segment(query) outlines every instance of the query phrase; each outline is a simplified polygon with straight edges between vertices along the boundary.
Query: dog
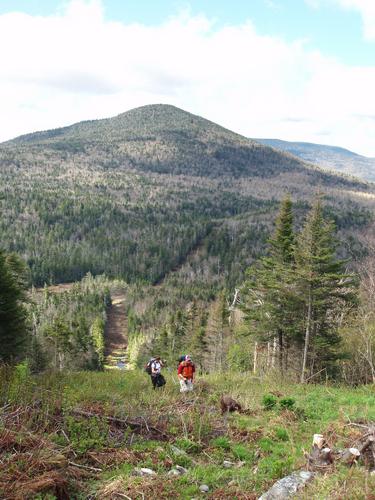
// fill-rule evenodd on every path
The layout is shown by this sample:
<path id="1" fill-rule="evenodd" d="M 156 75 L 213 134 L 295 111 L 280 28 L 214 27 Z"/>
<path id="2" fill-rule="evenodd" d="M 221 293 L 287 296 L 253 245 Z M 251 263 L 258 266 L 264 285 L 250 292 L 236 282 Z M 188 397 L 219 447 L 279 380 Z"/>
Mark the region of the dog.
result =
<path id="1" fill-rule="evenodd" d="M 236 401 L 231 397 L 227 395 L 222 395 L 220 401 L 221 410 L 222 414 L 226 413 L 227 412 L 232 412 L 236 411 L 241 412 L 242 410 L 242 406 Z"/>

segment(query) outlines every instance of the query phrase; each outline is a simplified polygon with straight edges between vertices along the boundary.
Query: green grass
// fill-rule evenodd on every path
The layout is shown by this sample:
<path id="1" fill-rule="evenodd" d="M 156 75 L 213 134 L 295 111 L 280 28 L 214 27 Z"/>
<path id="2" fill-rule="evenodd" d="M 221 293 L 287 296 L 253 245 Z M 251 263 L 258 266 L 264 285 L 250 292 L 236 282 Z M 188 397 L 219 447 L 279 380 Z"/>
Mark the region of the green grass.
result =
<path id="1" fill-rule="evenodd" d="M 333 448 L 341 448 L 353 442 L 353 428 L 347 424 L 357 419 L 375 422 L 374 387 L 353 388 L 321 385 L 293 385 L 270 379 L 261 383 L 252 380 L 249 374 L 210 375 L 204 378 L 208 385 L 200 391 L 198 383 L 195 391 L 187 396 L 180 394 L 176 379 L 167 374 L 167 385 L 162 390 L 153 390 L 148 376 L 142 371 L 110 371 L 101 373 L 91 372 L 38 376 L 27 381 L 28 392 L 19 391 L 18 405 L 29 406 L 38 399 L 38 408 L 31 418 L 22 423 L 24 431 L 41 433 L 62 450 L 66 444 L 65 433 L 76 460 L 85 461 L 91 452 L 128 452 L 130 458 L 103 467 L 103 471 L 95 481 L 87 483 L 86 488 L 93 494 L 107 484 L 119 479 L 128 489 L 125 493 L 132 498 L 137 498 L 137 491 L 144 491 L 147 498 L 162 488 L 161 498 L 169 498 L 177 495 L 181 498 L 200 498 L 199 486 L 204 483 L 210 487 L 210 493 L 220 496 L 228 494 L 235 498 L 241 494 L 258 495 L 268 489 L 277 479 L 306 466 L 305 452 L 310 451 L 313 433 L 325 434 Z M 374 480 L 361 466 L 350 469 L 338 467 L 330 473 L 313 482 L 306 490 L 306 499 L 345 498 L 368 498 L 364 492 L 374 490 Z M 131 430 L 119 432 L 109 427 L 104 415 L 135 419 L 143 417 L 148 423 L 163 429 L 169 437 L 167 441 L 135 435 Z M 220 415 L 219 402 L 221 394 L 229 394 L 240 402 L 249 412 L 245 414 Z M 147 467 L 156 471 L 158 475 L 154 482 L 133 476 L 134 467 Z M 264 409 L 264 396 L 276 390 L 282 394 L 273 408 Z M 167 475 L 169 470 L 178 464 L 188 468 L 187 474 L 173 479 Z M 62 416 L 58 429 L 51 427 L 51 417 L 58 407 Z M 76 409 L 89 411 L 100 416 L 88 419 L 74 415 Z M 294 402 L 283 409 L 280 403 L 282 399 Z M 222 465 L 224 460 L 230 460 L 234 465 L 228 469 Z M 179 448 L 178 454 L 172 446 Z"/>

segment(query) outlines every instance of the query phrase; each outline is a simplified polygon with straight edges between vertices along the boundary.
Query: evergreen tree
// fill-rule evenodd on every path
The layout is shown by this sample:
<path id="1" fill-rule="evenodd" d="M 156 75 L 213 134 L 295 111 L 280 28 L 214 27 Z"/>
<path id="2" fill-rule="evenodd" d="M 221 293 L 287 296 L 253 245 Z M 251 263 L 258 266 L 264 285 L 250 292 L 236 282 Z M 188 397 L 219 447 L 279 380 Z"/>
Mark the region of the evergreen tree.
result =
<path id="1" fill-rule="evenodd" d="M 207 338 L 211 346 L 211 353 L 208 365 L 211 370 L 218 371 L 222 371 L 224 368 L 224 361 L 226 357 L 227 343 L 230 328 L 229 327 L 229 315 L 230 313 L 224 291 L 222 291 L 211 305 L 208 316 L 207 325 Z"/>
<path id="2" fill-rule="evenodd" d="M 197 322 L 198 320 L 198 309 L 196 300 L 193 300 L 191 304 L 189 306 L 187 310 L 187 324 L 188 332 L 187 330 L 188 335 L 193 335 L 195 331 Z"/>
<path id="3" fill-rule="evenodd" d="M 169 339 L 168 330 L 166 326 L 164 326 L 161 330 L 157 338 L 154 351 L 164 359 L 168 361 L 168 363 L 173 362 L 172 356 L 171 356 Z"/>
<path id="4" fill-rule="evenodd" d="M 205 365 L 205 356 L 208 351 L 207 328 L 207 319 L 208 315 L 205 311 L 201 316 L 199 324 L 192 336 L 190 348 L 190 351 L 193 357 L 195 363 L 198 368 L 202 371 Z"/>
<path id="5" fill-rule="evenodd" d="M 303 229 L 298 239 L 296 251 L 296 276 L 299 296 L 303 302 L 303 322 L 304 340 L 301 382 L 305 381 L 306 373 L 326 368 L 332 368 L 332 363 L 339 357 L 338 346 L 340 339 L 338 333 L 339 319 L 345 311 L 345 305 L 356 303 L 356 281 L 353 275 L 345 274 L 344 269 L 345 261 L 336 258 L 336 243 L 334 237 L 334 224 L 330 221 L 325 220 L 320 199 L 318 199 L 310 212 Z"/>
<path id="6" fill-rule="evenodd" d="M 11 362 L 22 356 L 26 342 L 28 329 L 27 324 L 27 314 L 24 305 L 26 298 L 25 267 L 22 263 L 19 258 L 13 255 L 7 255 L 0 249 L 0 361 L 7 362 Z"/>
<path id="7" fill-rule="evenodd" d="M 289 195 L 281 203 L 280 211 L 275 224 L 276 226 L 274 236 L 269 240 L 270 248 L 270 256 L 275 262 L 287 264 L 292 264 L 294 261 L 294 250 L 295 238 L 293 226 L 294 220 L 293 222 L 292 202 Z"/>
<path id="8" fill-rule="evenodd" d="M 54 368 L 62 371 L 65 367 L 65 363 L 67 355 L 73 350 L 73 342 L 72 344 L 73 333 L 66 322 L 61 318 L 56 318 L 54 322 L 46 327 L 44 333 L 46 339 L 50 342 L 53 347 L 54 351 Z"/>
<path id="9" fill-rule="evenodd" d="M 292 203 L 289 196 L 282 201 L 279 214 L 276 220 L 276 228 L 273 236 L 269 241 L 268 255 L 262 259 L 254 266 L 248 270 L 249 278 L 245 285 L 244 294 L 245 304 L 244 308 L 248 322 L 250 323 L 252 332 L 256 334 L 257 338 L 262 341 L 269 341 L 277 336 L 279 347 L 279 368 L 282 373 L 287 366 L 287 353 L 288 349 L 298 334 L 298 329 L 295 322 L 296 312 L 300 307 L 299 299 L 295 289 L 294 269 L 295 265 L 294 253 L 295 237 L 293 227 Z"/>
<path id="10" fill-rule="evenodd" d="M 183 351 L 186 344 L 186 336 L 188 328 L 188 321 L 186 313 L 180 309 L 175 314 L 171 315 L 169 323 L 169 333 L 171 340 L 171 348 L 172 352 L 177 353 Z"/>
<path id="11" fill-rule="evenodd" d="M 140 324 L 140 320 L 139 318 L 133 309 L 129 307 L 127 314 L 127 329 L 130 335 L 138 331 Z"/>

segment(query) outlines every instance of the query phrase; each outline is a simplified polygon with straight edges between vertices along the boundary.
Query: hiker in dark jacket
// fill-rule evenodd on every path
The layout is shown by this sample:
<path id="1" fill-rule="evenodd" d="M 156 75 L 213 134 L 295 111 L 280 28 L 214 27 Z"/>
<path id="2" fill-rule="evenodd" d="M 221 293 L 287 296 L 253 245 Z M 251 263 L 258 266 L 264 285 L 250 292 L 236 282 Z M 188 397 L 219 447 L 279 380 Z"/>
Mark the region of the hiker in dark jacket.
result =
<path id="1" fill-rule="evenodd" d="M 161 375 L 161 370 L 163 366 L 160 356 L 156 356 L 151 363 L 151 380 L 154 388 L 163 386 L 166 383 L 164 378 L 162 374 Z"/>
<path id="2" fill-rule="evenodd" d="M 185 392 L 192 391 L 194 387 L 193 385 L 194 381 L 195 367 L 189 355 L 185 355 L 185 360 L 179 364 L 177 373 L 180 380 L 180 392 Z"/>

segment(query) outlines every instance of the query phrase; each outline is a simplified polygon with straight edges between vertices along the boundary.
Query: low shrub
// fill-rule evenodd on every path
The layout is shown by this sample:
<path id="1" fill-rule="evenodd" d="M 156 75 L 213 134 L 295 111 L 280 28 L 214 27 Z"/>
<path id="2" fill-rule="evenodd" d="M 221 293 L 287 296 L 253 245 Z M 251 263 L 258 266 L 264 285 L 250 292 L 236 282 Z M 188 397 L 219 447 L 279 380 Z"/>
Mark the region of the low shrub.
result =
<path id="1" fill-rule="evenodd" d="M 240 460 L 243 461 L 249 462 L 253 462 L 254 458 L 254 452 L 250 450 L 249 449 L 248 447 L 242 444 L 236 444 L 232 446 L 232 452 L 235 458 Z"/>
<path id="2" fill-rule="evenodd" d="M 231 445 L 229 440 L 227 437 L 223 436 L 219 436 L 211 441 L 211 445 L 217 448 L 220 448 L 225 450 L 229 450 L 231 449 Z"/>
<path id="3" fill-rule="evenodd" d="M 179 448 L 189 453 L 196 453 L 201 451 L 202 447 L 200 444 L 189 439 L 183 438 L 182 439 L 178 439 L 175 441 L 175 445 Z"/>
<path id="4" fill-rule="evenodd" d="M 278 440 L 283 441 L 289 441 L 289 435 L 286 429 L 282 428 L 278 428 L 276 429 L 275 430 L 275 436 Z"/>
<path id="5" fill-rule="evenodd" d="M 287 397 L 285 398 L 280 399 L 279 404 L 281 409 L 286 409 L 293 410 L 295 406 L 295 400 L 296 399 Z"/>
<path id="6" fill-rule="evenodd" d="M 277 399 L 274 395 L 270 394 L 265 394 L 267 395 L 264 395 L 262 400 L 263 406 L 265 410 L 270 410 L 275 408 L 277 404 Z"/>
<path id="7" fill-rule="evenodd" d="M 74 450 L 80 454 L 84 454 L 91 449 L 99 449 L 103 448 L 107 441 L 108 433 L 109 431 L 108 424 L 100 419 L 95 417 L 88 420 L 81 420 L 69 416 L 65 418 L 67 433 Z"/>

